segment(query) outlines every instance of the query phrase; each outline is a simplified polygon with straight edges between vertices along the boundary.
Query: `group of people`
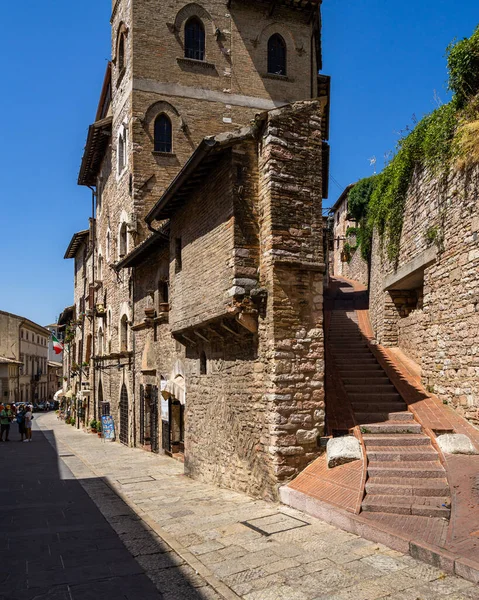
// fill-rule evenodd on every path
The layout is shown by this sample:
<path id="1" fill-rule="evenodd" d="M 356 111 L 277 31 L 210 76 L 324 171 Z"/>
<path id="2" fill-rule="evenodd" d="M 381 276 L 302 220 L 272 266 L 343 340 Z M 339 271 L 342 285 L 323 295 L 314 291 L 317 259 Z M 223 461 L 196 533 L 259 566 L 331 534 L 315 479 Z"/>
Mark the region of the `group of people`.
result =
<path id="1" fill-rule="evenodd" d="M 0 442 L 9 442 L 10 427 L 13 422 L 17 422 L 21 439 L 18 441 L 27 442 L 32 442 L 32 421 L 34 417 L 33 414 L 32 405 L 24 404 L 18 406 L 9 404 L 5 405 L 0 403 Z"/>

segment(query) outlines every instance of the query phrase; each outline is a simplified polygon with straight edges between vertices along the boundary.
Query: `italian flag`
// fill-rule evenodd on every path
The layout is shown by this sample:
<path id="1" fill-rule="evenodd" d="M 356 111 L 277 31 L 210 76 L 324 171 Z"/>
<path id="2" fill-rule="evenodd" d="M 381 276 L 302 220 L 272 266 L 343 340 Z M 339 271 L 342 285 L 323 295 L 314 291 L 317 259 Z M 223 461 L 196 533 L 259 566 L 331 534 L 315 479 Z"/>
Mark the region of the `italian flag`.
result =
<path id="1" fill-rule="evenodd" d="M 63 351 L 63 346 L 59 340 L 52 334 L 53 348 L 55 352 L 57 355 L 62 353 Z"/>

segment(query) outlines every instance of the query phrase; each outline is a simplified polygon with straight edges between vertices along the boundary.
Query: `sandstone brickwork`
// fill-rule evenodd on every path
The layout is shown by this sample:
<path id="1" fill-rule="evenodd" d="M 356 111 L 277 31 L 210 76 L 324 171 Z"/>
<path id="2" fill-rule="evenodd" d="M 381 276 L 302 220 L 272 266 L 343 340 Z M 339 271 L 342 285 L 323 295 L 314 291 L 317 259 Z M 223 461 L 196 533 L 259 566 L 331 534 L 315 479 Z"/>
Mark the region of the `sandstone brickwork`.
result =
<path id="1" fill-rule="evenodd" d="M 104 401 L 113 416 L 119 441 L 157 452 L 184 453 L 186 471 L 195 476 L 258 495 L 275 497 L 277 483 L 295 474 L 317 454 L 316 440 L 324 425 L 322 329 L 322 285 L 321 170 L 326 116 L 324 101 L 274 110 L 293 102 L 318 95 L 318 69 L 321 63 L 319 10 L 316 1 L 308 7 L 283 2 L 207 0 L 199 3 L 116 0 L 112 8 L 112 55 L 94 124 L 90 128 L 78 183 L 95 187 L 96 207 L 87 290 L 92 312 L 81 332 L 82 341 L 92 335 L 89 398 L 85 421 L 99 416 Z M 207 149 L 213 138 L 253 123 L 253 133 L 219 154 L 207 171 L 197 174 L 191 193 L 180 207 L 156 220 L 148 217 L 202 144 Z M 185 58 L 185 24 L 193 17 L 205 28 L 205 60 Z M 268 39 L 278 33 L 286 44 L 286 74 L 268 73 Z M 171 123 L 171 150 L 155 151 L 155 120 L 164 114 Z M 170 410 L 167 427 L 160 417 Z M 79 351 L 84 361 L 87 344 Z"/>
<path id="2" fill-rule="evenodd" d="M 477 191 L 479 182 L 479 169 L 475 167 L 462 171 L 453 170 L 445 181 L 432 178 L 425 172 L 417 172 L 410 188 L 404 214 L 404 223 L 397 266 L 385 259 L 385 251 L 377 234 L 373 239 L 370 312 L 375 332 L 379 342 L 387 346 L 398 346 L 421 365 L 423 382 L 429 389 L 475 424 L 479 424 L 479 368 L 477 345 L 479 330 L 479 302 L 477 294 L 477 278 L 479 263 L 479 228 Z M 395 275 L 409 272 L 408 279 L 393 284 Z"/>

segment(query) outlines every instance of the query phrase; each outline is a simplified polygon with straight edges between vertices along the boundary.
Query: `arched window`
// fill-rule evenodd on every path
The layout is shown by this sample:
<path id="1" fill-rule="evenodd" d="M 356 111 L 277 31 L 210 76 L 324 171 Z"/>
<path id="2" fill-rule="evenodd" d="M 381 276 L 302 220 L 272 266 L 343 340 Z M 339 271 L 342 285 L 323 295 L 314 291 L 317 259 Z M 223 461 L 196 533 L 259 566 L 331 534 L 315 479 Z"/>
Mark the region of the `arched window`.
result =
<path id="1" fill-rule="evenodd" d="M 273 34 L 268 41 L 268 73 L 285 76 L 287 73 L 287 56 L 286 43 L 280 34 Z"/>
<path id="2" fill-rule="evenodd" d="M 124 221 L 121 225 L 120 229 L 119 240 L 119 256 L 120 258 L 126 255 L 127 253 L 127 225 Z"/>
<path id="3" fill-rule="evenodd" d="M 118 68 L 120 73 L 122 72 L 125 67 L 125 38 L 124 34 L 121 34 L 120 37 L 118 49 Z"/>
<path id="4" fill-rule="evenodd" d="M 120 328 L 120 352 L 124 352 L 128 351 L 128 319 L 127 315 L 123 315 L 121 319 Z"/>
<path id="5" fill-rule="evenodd" d="M 127 163 L 127 129 L 126 125 L 122 125 L 119 134 L 118 138 L 117 151 L 117 161 L 118 175 L 121 175 L 126 167 Z"/>
<path id="6" fill-rule="evenodd" d="M 154 125 L 154 150 L 159 152 L 172 153 L 172 125 L 171 121 L 167 115 L 161 114 L 156 119 Z"/>
<path id="7" fill-rule="evenodd" d="M 186 22 L 185 29 L 185 57 L 191 59 L 203 61 L 205 60 L 205 30 L 201 21 L 197 17 L 192 17 Z"/>

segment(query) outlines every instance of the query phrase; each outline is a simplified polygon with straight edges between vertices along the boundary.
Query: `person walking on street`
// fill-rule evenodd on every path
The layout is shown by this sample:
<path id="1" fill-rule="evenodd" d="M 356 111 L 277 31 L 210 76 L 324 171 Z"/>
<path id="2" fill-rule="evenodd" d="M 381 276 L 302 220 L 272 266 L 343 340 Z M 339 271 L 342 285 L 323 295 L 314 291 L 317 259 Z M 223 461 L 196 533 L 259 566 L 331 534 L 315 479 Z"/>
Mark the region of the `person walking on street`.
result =
<path id="1" fill-rule="evenodd" d="M 9 440 L 10 423 L 12 419 L 12 412 L 9 405 L 5 406 L 2 403 L 0 406 L 0 442 L 8 442 Z M 5 440 L 3 440 L 4 434 L 5 432 Z"/>
<path id="2" fill-rule="evenodd" d="M 33 415 L 32 411 L 32 407 L 29 405 L 26 410 L 24 417 L 24 422 L 26 438 L 23 442 L 31 442 L 32 440 L 32 433 L 31 431 Z"/>
<path id="3" fill-rule="evenodd" d="M 16 419 L 19 428 L 19 432 L 21 437 L 20 441 L 24 441 L 24 436 L 26 435 L 25 424 L 25 415 L 26 411 L 24 406 L 20 406 L 17 412 Z"/>

